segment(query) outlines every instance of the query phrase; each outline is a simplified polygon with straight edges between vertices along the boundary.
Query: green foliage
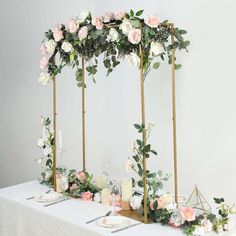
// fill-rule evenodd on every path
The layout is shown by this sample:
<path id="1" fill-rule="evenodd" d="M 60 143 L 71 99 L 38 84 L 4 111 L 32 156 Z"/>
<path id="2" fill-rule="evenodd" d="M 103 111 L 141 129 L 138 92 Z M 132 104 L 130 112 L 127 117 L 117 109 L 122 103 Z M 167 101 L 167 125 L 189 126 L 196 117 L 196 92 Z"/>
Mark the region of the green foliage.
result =
<path id="1" fill-rule="evenodd" d="M 156 196 L 157 190 L 163 188 L 163 184 L 162 181 L 164 181 L 168 180 L 169 175 L 163 176 L 162 171 L 154 172 L 152 172 L 148 170 L 147 169 L 145 174 L 144 172 L 143 167 L 143 159 L 151 157 L 153 155 L 157 155 L 156 151 L 152 149 L 151 144 L 146 144 L 145 146 L 143 142 L 141 139 L 137 139 L 135 144 L 133 150 L 134 153 L 132 157 L 135 163 L 134 171 L 138 174 L 139 179 L 136 183 L 139 187 L 143 187 L 144 185 L 143 181 L 144 177 L 144 175 L 146 175 L 146 179 L 148 188 L 148 195 L 150 199 L 151 197 Z M 134 126 L 138 133 L 146 132 L 148 138 L 150 134 L 151 129 L 150 124 L 147 130 L 144 125 L 145 124 L 139 124 L 135 123 Z"/>
<path id="2" fill-rule="evenodd" d="M 166 209 L 157 209 L 158 206 L 157 205 L 157 201 L 155 201 L 154 204 L 154 209 L 155 209 L 157 210 L 150 210 L 150 211 L 149 215 L 153 222 L 158 223 L 160 223 L 164 225 L 168 223 L 170 219 L 171 215 L 171 213 Z"/>
<path id="3" fill-rule="evenodd" d="M 220 204 L 224 202 L 224 198 L 214 198 L 214 200 L 216 204 Z"/>

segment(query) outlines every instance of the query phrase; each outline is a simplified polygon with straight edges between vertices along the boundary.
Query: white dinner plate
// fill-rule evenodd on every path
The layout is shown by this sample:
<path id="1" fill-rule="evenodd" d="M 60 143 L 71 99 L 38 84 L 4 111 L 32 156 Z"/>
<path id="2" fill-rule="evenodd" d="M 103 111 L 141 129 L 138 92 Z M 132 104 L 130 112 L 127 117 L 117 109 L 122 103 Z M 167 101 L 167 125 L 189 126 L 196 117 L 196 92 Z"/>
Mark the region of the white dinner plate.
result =
<path id="1" fill-rule="evenodd" d="M 38 202 L 47 203 L 56 201 L 64 197 L 63 196 L 61 193 L 53 192 L 49 192 L 51 193 L 47 193 L 41 194 L 36 196 L 35 199 Z"/>
<path id="2" fill-rule="evenodd" d="M 123 226 L 127 224 L 128 224 L 128 219 L 124 217 L 120 216 L 106 216 L 108 217 L 103 217 L 101 218 L 97 221 L 98 225 L 103 227 L 110 228 L 115 228 Z"/>

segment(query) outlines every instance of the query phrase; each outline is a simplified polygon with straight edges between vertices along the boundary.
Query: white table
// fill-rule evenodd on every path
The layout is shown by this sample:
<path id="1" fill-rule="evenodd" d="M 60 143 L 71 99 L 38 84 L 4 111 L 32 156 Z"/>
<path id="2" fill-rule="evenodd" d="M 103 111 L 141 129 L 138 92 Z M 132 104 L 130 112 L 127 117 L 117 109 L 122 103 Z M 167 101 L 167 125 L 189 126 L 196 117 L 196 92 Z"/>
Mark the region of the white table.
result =
<path id="1" fill-rule="evenodd" d="M 158 224 L 150 224 L 148 225 L 142 224 L 129 229 L 112 234 L 110 229 L 101 228 L 96 223 L 86 224 L 85 222 L 98 216 L 104 215 L 110 208 L 94 202 L 87 202 L 80 200 L 71 199 L 49 207 L 44 207 L 42 203 L 38 203 L 33 200 L 26 200 L 27 197 L 47 191 L 47 187 L 39 184 L 38 181 L 33 181 L 2 189 L 0 189 L 0 236 L 80 236 L 110 236 L 114 235 L 119 236 L 127 236 L 131 235 L 136 236 L 152 235 L 167 236 L 182 236 L 184 235 L 181 230 L 176 229 Z M 229 233 L 224 233 L 225 236 L 236 236 L 236 230 Z M 130 223 L 135 223 L 135 221 L 130 221 Z M 213 232 L 211 235 L 216 235 Z"/>

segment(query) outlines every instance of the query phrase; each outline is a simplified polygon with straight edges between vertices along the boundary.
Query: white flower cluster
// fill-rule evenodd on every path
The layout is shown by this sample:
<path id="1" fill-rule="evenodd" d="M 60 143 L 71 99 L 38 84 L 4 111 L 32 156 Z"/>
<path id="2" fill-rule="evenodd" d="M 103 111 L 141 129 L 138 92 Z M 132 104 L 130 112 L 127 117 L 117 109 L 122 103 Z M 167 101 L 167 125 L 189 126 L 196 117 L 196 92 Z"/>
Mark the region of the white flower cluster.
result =
<path id="1" fill-rule="evenodd" d="M 48 73 L 42 72 L 40 75 L 39 80 L 38 78 L 38 82 L 44 85 L 46 85 L 52 80 L 52 76 Z"/>
<path id="2" fill-rule="evenodd" d="M 43 161 L 44 160 L 52 157 L 52 149 L 53 147 L 52 144 L 51 145 L 54 134 L 53 128 L 51 125 L 51 128 L 47 122 L 48 120 L 49 122 L 49 118 L 46 119 L 43 117 L 41 122 L 43 127 L 43 135 L 39 138 L 37 142 L 37 146 L 41 149 L 42 149 L 43 153 L 43 157 L 39 158 L 36 160 L 38 164 L 41 164 Z"/>

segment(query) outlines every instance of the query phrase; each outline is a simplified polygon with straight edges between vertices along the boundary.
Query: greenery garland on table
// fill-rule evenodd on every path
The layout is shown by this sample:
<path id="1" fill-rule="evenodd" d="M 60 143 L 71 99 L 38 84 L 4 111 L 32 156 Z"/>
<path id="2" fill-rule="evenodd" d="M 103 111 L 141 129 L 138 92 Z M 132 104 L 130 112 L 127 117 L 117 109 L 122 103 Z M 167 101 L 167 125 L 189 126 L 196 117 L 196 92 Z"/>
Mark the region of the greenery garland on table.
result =
<path id="1" fill-rule="evenodd" d="M 203 235 L 212 231 L 219 233 L 224 231 L 228 231 L 232 229 L 232 222 L 229 217 L 230 214 L 236 214 L 236 208 L 225 203 L 223 198 L 214 198 L 215 203 L 217 204 L 218 216 L 210 212 L 202 211 L 189 207 L 184 206 L 177 208 L 177 206 L 172 195 L 168 193 L 160 193 L 163 186 L 163 182 L 168 180 L 169 175 L 163 176 L 162 171 L 154 172 L 147 170 L 146 174 L 148 193 L 148 215 L 151 220 L 156 223 L 167 224 L 176 227 L 182 228 L 184 233 L 187 235 Z M 133 185 L 139 187 L 143 187 L 143 178 L 145 174 L 143 170 L 143 157 L 150 158 L 151 154 L 157 155 L 157 151 L 153 150 L 150 144 L 145 144 L 138 138 L 132 147 L 133 153 L 132 157 L 127 160 L 125 165 L 128 172 L 135 172 L 138 176 L 138 181 L 133 177 Z M 137 129 L 138 133 L 142 133 L 145 128 L 144 125 L 135 124 L 134 127 Z M 146 129 L 147 141 L 150 135 L 152 125 L 149 125 Z M 138 191 L 133 194 L 136 195 L 140 195 Z M 139 207 L 133 205 L 136 209 Z M 136 199 L 136 196 L 132 197 Z"/>
<path id="2" fill-rule="evenodd" d="M 97 70 L 98 62 L 97 58 L 103 53 L 103 63 L 107 71 L 108 76 L 119 63 L 121 59 L 128 58 L 129 63 L 138 67 L 140 66 L 140 46 L 142 47 L 144 63 L 144 72 L 145 77 L 151 69 L 158 69 L 161 63 L 167 57 L 169 63 L 172 63 L 172 49 L 187 50 L 187 46 L 191 43 L 184 40 L 183 35 L 188 32 L 176 27 L 171 30 L 169 22 L 166 20 L 162 22 L 154 15 L 150 15 L 145 18 L 141 18 L 143 10 L 135 12 L 131 9 L 129 13 L 121 11 L 111 13 L 107 13 L 103 16 L 92 16 L 90 12 L 86 11 L 81 12 L 77 18 L 72 19 L 66 24 L 58 24 L 52 29 L 48 30 L 45 34 L 45 38 L 41 47 L 41 52 L 45 55 L 40 62 L 40 68 L 47 71 L 40 74 L 39 82 L 43 84 L 48 84 L 57 74 L 61 73 L 63 66 L 69 66 L 76 69 L 75 74 L 78 86 L 82 86 L 82 70 L 80 65 L 79 58 L 84 58 L 87 63 L 86 69 L 89 75 L 95 76 Z M 176 63 L 174 68 L 178 69 L 182 66 Z M 175 42 L 171 44 L 171 36 L 173 35 Z M 57 60 L 54 59 L 58 56 Z"/>

